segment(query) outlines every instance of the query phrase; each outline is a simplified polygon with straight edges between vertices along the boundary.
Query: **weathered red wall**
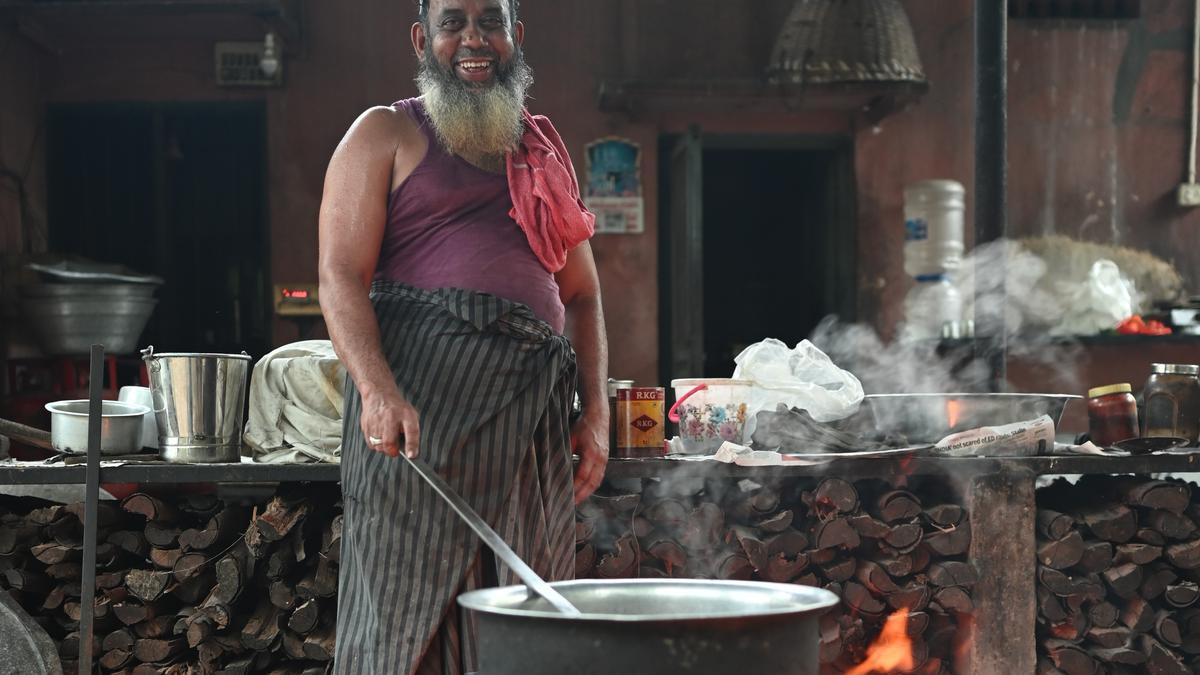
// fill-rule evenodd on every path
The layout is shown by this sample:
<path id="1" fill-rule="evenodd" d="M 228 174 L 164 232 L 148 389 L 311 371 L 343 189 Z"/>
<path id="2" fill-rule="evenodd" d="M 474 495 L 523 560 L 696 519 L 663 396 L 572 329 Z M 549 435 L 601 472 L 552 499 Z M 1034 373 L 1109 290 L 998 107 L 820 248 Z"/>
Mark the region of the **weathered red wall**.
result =
<path id="1" fill-rule="evenodd" d="M 552 116 L 580 165 L 584 143 L 601 136 L 621 135 L 642 143 L 647 228 L 642 236 L 598 236 L 594 243 L 605 292 L 614 374 L 650 383 L 658 378 L 657 203 L 658 137 L 696 122 L 707 132 L 783 134 L 842 133 L 854 135 L 858 183 L 859 317 L 886 329 L 895 323 L 907 285 L 902 270 L 902 187 L 911 181 L 935 177 L 960 179 L 972 193 L 971 0 L 906 1 L 932 88 L 919 105 L 873 126 L 853 128 L 848 118 L 823 114 L 722 116 L 701 111 L 632 118 L 601 113 L 596 106 L 597 85 L 604 77 L 735 77 L 760 73 L 791 0 L 758 0 L 752 5 L 716 0 L 526 1 L 527 54 L 538 79 L 531 108 Z M 1174 261 L 1194 288 L 1200 279 L 1199 216 L 1171 205 L 1186 159 L 1186 103 L 1191 3 L 1181 0 L 1144 2 L 1144 20 L 1116 25 L 1012 24 L 1010 31 L 1010 231 L 1014 234 L 1053 232 L 1146 247 Z M 238 92 L 213 85 L 212 44 L 215 40 L 261 39 L 264 27 L 256 18 L 233 16 L 76 18 L 45 20 L 65 51 L 39 91 L 52 101 L 264 99 L 268 106 L 271 272 L 276 281 L 310 281 L 316 278 L 316 216 L 325 164 L 345 128 L 363 108 L 412 94 L 413 57 L 408 43 L 411 3 L 386 0 L 307 2 L 304 44 L 289 48 L 284 89 Z M 0 110 L 29 121 L 31 101 L 4 97 Z M 0 150 L 10 147 L 14 133 L 7 123 L 0 130 Z M 276 342 L 294 339 L 290 326 L 277 326 Z"/>

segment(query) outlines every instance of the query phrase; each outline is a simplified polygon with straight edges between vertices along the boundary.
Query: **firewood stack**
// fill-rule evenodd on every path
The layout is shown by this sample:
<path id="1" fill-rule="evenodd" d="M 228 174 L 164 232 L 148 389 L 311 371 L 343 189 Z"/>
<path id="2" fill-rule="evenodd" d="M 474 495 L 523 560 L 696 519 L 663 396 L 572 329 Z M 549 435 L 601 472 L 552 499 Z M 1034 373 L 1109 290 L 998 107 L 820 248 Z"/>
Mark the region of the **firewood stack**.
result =
<path id="1" fill-rule="evenodd" d="M 1038 492 L 1038 563 L 1037 574 L 1039 674 L 1143 673 L 1187 675 L 1200 669 L 1200 503 L 1192 501 L 1191 485 L 1178 481 L 1149 480 L 1135 477 L 1086 476 L 1074 486 L 1062 479 Z"/>
<path id="2" fill-rule="evenodd" d="M 100 672 L 128 674 L 261 673 L 326 673 L 333 657 L 337 578 L 341 531 L 340 504 L 314 513 L 337 499 L 315 500 L 281 492 L 267 503 L 252 507 L 224 503 L 210 494 L 171 499 L 138 492 L 119 503 L 99 503 L 93 660 Z M 65 672 L 78 671 L 83 504 L 0 512 L 0 587 L 12 594 L 58 644 Z"/>
<path id="3" fill-rule="evenodd" d="M 951 673 L 959 627 L 974 610 L 970 590 L 976 581 L 975 569 L 964 561 L 972 540 L 966 511 L 947 496 L 932 494 L 923 502 L 916 493 L 876 481 L 847 482 L 833 477 L 816 482 L 796 479 L 761 486 L 750 481 L 675 481 L 668 485 L 649 480 L 627 494 L 596 495 L 578 509 L 576 573 L 579 578 L 665 577 L 757 580 L 825 587 L 843 599 L 839 606 L 822 617 L 820 655 L 823 673 L 841 673 L 860 662 L 889 614 L 903 608 L 909 612 L 908 628 L 918 673 Z"/>

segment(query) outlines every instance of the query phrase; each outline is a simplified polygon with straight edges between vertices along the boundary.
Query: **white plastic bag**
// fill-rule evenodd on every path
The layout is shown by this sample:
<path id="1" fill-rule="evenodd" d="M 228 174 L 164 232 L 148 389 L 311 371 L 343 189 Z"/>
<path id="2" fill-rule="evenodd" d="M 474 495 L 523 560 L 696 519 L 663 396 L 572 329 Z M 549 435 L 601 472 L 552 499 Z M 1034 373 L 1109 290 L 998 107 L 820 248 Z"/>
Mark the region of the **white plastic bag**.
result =
<path id="1" fill-rule="evenodd" d="M 1051 335 L 1091 335 L 1114 327 L 1120 322 L 1135 313 L 1137 294 L 1132 282 L 1123 276 L 1118 266 L 1110 260 L 1102 259 L 1095 262 L 1089 272 L 1088 278 L 1076 284 L 1060 284 L 1060 294 L 1065 299 L 1064 306 L 1065 310 L 1059 323 L 1050 330 Z"/>
<path id="2" fill-rule="evenodd" d="M 756 414 L 763 410 L 773 410 L 781 403 L 806 410 L 818 422 L 831 422 L 847 417 L 856 411 L 864 396 L 862 384 L 853 374 L 840 368 L 823 352 L 808 340 L 801 340 L 793 350 L 777 339 L 769 338 L 746 348 L 737 358 L 733 378 L 752 380 L 754 384 L 748 405 L 744 439 L 748 444 L 756 424 Z"/>

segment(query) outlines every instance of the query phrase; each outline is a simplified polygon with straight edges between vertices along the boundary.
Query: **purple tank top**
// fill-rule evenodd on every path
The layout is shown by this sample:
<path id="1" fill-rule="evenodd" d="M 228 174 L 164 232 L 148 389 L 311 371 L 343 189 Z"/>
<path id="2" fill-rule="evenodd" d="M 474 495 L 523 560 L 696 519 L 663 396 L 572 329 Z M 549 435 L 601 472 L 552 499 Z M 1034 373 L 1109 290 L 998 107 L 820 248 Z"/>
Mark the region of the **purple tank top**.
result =
<path id="1" fill-rule="evenodd" d="M 427 137 L 428 151 L 417 167 L 389 196 L 386 228 L 374 278 L 399 282 L 427 290 L 450 287 L 483 292 L 528 305 L 534 313 L 560 335 L 564 327 L 564 311 L 555 277 L 538 261 L 523 232 L 509 214 L 512 205 L 507 176 L 485 171 L 446 151 L 438 142 L 421 100 L 407 99 L 394 105 L 411 116 Z"/>

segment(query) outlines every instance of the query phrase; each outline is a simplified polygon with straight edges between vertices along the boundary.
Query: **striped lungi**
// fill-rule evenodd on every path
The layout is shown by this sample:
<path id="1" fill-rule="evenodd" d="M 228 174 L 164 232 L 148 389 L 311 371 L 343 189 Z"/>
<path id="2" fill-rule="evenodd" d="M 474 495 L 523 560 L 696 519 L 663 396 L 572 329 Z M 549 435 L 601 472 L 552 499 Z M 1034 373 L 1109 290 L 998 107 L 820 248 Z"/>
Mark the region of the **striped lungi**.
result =
<path id="1" fill-rule="evenodd" d="M 575 355 L 568 341 L 535 317 L 527 307 L 491 295 L 456 289 L 427 291 L 391 282 L 374 282 L 370 296 L 379 322 L 383 351 L 401 389 L 421 417 L 420 455 L 495 529 L 536 572 L 551 581 L 571 578 L 574 568 L 574 517 L 569 412 L 575 389 Z M 361 400 L 355 387 L 347 387 L 341 472 L 344 509 L 336 642 L 335 673 L 360 675 L 459 674 L 476 670 L 472 622 L 456 607 L 455 596 L 489 581 L 515 585 L 517 577 L 481 553 L 478 538 L 403 460 L 372 451 L 365 443 L 359 422 Z"/>

